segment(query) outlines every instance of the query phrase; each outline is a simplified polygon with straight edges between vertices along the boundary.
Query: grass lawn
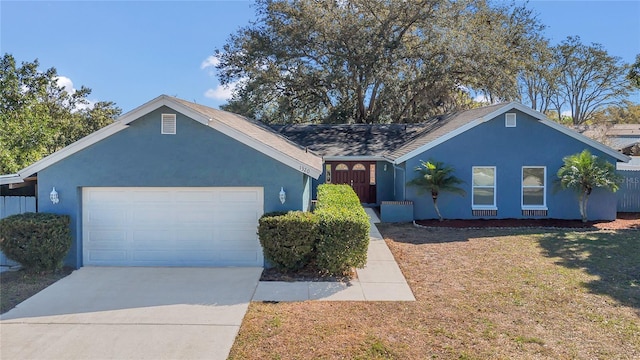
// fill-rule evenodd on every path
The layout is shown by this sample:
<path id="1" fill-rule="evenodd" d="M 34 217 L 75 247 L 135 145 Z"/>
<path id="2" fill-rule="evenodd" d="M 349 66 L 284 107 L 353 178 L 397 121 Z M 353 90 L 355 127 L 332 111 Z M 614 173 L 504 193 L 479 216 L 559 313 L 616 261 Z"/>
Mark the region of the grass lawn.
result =
<path id="1" fill-rule="evenodd" d="M 378 226 L 416 296 L 417 302 L 339 302 L 251 303 L 231 352 L 230 359 L 576 359 L 640 359 L 640 231 L 563 232 L 539 229 L 515 230 L 478 230 L 418 229 L 409 224 Z"/>

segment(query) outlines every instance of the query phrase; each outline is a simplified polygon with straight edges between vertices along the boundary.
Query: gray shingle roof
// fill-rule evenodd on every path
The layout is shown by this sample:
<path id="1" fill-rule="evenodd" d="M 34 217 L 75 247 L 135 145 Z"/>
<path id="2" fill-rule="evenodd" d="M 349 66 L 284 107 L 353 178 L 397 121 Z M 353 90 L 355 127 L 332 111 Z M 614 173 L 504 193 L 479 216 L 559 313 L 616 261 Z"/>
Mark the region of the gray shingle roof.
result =
<path id="1" fill-rule="evenodd" d="M 342 156 L 361 156 L 382 157 L 394 160 L 475 120 L 492 113 L 506 104 L 497 104 L 495 105 L 433 117 L 425 122 L 417 124 L 388 124 L 366 125 L 361 124 L 345 125 L 315 125 L 305 124 L 272 126 L 272 128 L 298 144 L 304 146 L 325 157 Z"/>
<path id="2" fill-rule="evenodd" d="M 380 157 L 385 153 L 403 145 L 408 141 L 424 132 L 426 124 L 378 124 L 374 125 L 356 124 L 323 125 L 307 124 L 295 124 L 293 125 L 273 125 L 273 129 L 293 141 L 325 157 L 344 156 L 363 156 Z"/>

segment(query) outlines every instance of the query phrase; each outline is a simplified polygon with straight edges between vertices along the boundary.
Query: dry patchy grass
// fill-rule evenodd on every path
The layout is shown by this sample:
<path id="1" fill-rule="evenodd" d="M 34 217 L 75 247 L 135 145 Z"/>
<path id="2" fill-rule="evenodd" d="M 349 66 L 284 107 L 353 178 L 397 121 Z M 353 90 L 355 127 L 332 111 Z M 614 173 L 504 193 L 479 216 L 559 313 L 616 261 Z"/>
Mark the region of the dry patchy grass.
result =
<path id="1" fill-rule="evenodd" d="M 543 230 L 473 230 L 417 229 L 410 225 L 383 225 L 379 227 L 417 298 L 417 302 L 343 302 L 251 303 L 230 356 L 235 359 L 512 359 L 640 359 L 640 237 L 638 232 L 547 232 Z"/>

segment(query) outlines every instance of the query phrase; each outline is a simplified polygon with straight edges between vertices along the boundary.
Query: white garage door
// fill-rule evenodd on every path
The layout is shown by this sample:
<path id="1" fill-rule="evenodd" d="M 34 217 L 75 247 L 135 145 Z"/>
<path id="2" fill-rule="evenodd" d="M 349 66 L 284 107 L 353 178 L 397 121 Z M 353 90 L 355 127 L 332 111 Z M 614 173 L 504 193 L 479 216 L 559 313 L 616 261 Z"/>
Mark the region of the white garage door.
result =
<path id="1" fill-rule="evenodd" d="M 256 234 L 259 217 L 263 214 L 263 188 L 83 188 L 83 265 L 138 266 L 263 266 L 263 253 Z"/>

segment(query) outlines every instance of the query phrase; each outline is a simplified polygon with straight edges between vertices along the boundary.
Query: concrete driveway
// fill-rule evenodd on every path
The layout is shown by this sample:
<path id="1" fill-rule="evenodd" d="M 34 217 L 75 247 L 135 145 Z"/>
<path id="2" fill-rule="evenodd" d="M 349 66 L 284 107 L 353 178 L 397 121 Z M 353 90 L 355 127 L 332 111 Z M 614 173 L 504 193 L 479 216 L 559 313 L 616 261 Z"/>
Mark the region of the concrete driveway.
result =
<path id="1" fill-rule="evenodd" d="M 0 317 L 0 358 L 5 359 L 226 359 L 258 283 L 262 268 L 134 268 L 84 267 L 47 288 Z"/>

